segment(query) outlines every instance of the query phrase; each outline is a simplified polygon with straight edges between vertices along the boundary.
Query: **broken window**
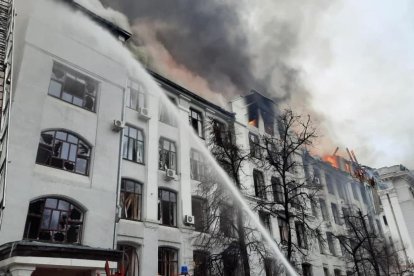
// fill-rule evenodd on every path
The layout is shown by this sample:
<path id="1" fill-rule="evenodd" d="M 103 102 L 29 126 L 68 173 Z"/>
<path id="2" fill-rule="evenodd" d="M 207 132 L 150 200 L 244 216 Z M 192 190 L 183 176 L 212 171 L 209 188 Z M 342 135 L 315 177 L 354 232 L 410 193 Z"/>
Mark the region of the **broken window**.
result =
<path id="1" fill-rule="evenodd" d="M 146 91 L 145 93 L 145 88 L 142 83 L 130 80 L 128 86 L 128 92 L 126 105 L 130 108 L 138 111 L 140 108 L 144 108 L 145 106 L 145 97 Z"/>
<path id="2" fill-rule="evenodd" d="M 272 183 L 274 201 L 277 203 L 282 204 L 284 203 L 284 198 L 283 187 L 282 187 L 280 179 L 276 177 L 272 177 L 271 180 L 271 185 Z"/>
<path id="3" fill-rule="evenodd" d="M 127 245 L 119 245 L 117 249 L 123 252 L 122 259 L 123 268 L 124 268 L 126 272 L 125 276 L 139 276 L 139 264 L 140 266 L 139 260 L 139 256 L 137 252 L 137 248 Z"/>
<path id="4" fill-rule="evenodd" d="M 266 212 L 262 211 L 259 211 L 259 218 L 264 227 L 267 229 L 270 234 L 271 232 L 271 223 L 270 214 Z"/>
<path id="5" fill-rule="evenodd" d="M 307 249 L 307 238 L 306 236 L 304 224 L 301 222 L 295 222 L 295 227 L 297 240 L 298 246 L 302 248 Z"/>
<path id="6" fill-rule="evenodd" d="M 280 217 L 277 218 L 278 222 L 278 226 L 280 235 L 280 239 L 281 243 L 286 243 L 288 240 L 289 230 L 289 226 L 284 218 Z"/>
<path id="7" fill-rule="evenodd" d="M 76 135 L 62 130 L 51 130 L 42 132 L 40 136 L 40 140 L 36 159 L 36 163 L 80 174 L 88 175 L 89 165 L 89 161 L 91 153 L 91 147 L 83 140 Z"/>
<path id="8" fill-rule="evenodd" d="M 208 229 L 207 222 L 207 204 L 206 199 L 201 198 L 197 197 L 192 197 L 192 213 L 194 217 L 194 226 L 196 231 L 203 232 L 207 232 L 207 227 Z"/>
<path id="9" fill-rule="evenodd" d="M 142 206 L 142 184 L 138 182 L 132 180 L 126 179 L 122 179 L 121 184 L 120 204 L 122 209 L 121 216 L 122 219 L 137 220 L 141 220 Z"/>
<path id="10" fill-rule="evenodd" d="M 159 169 L 162 170 L 170 169 L 176 171 L 176 148 L 175 143 L 169 140 L 164 138 L 160 138 L 159 145 Z"/>
<path id="11" fill-rule="evenodd" d="M 160 100 L 159 111 L 159 121 L 174 127 L 178 126 L 177 125 L 176 116 L 174 112 L 171 110 L 167 104 L 162 101 L 164 100 Z M 175 105 L 177 105 L 176 99 L 171 97 L 168 97 L 169 100 Z"/>
<path id="12" fill-rule="evenodd" d="M 163 276 L 174 276 L 178 275 L 178 251 L 175 249 L 167 247 L 159 247 L 158 250 L 158 275 Z"/>
<path id="13" fill-rule="evenodd" d="M 199 112 L 195 110 L 190 108 L 189 120 L 190 124 L 196 133 L 200 138 L 204 138 L 203 117 L 202 119 L 202 117 L 201 112 Z"/>
<path id="14" fill-rule="evenodd" d="M 312 267 L 311 264 L 307 263 L 303 263 L 302 266 L 302 270 L 303 274 L 301 275 L 306 276 L 311 276 L 313 275 L 312 271 Z"/>
<path id="15" fill-rule="evenodd" d="M 123 158 L 127 160 L 137 162 L 143 164 L 144 162 L 144 136 L 143 131 L 130 126 L 126 126 L 123 131 Z"/>
<path id="16" fill-rule="evenodd" d="M 193 275 L 202 276 L 208 276 L 210 275 L 209 270 L 210 272 L 209 265 L 209 253 L 204 251 L 198 250 L 194 250 L 193 253 L 194 271 Z"/>
<path id="17" fill-rule="evenodd" d="M 83 221 L 83 213 L 80 208 L 72 203 L 62 199 L 56 198 L 43 198 L 30 202 L 25 229 L 24 238 L 27 239 L 63 243 L 80 243 Z"/>
<path id="18" fill-rule="evenodd" d="M 252 133 L 249 133 L 249 140 L 250 152 L 251 156 L 260 159 L 261 157 L 261 150 L 260 146 L 259 137 L 256 135 Z"/>
<path id="19" fill-rule="evenodd" d="M 95 111 L 96 96 L 98 87 L 98 82 L 95 80 L 70 68 L 55 62 L 53 66 L 51 79 L 49 85 L 48 94 L 54 97 L 60 98 L 62 100 L 91 111 Z"/>
<path id="20" fill-rule="evenodd" d="M 159 189 L 158 206 L 158 218 L 161 224 L 171 226 L 177 226 L 177 194 L 174 192 L 167 190 Z"/>
<path id="21" fill-rule="evenodd" d="M 206 175 L 206 163 L 204 157 L 199 151 L 192 149 L 191 148 L 190 155 L 190 159 L 191 175 L 191 179 L 193 179 L 198 181 L 202 181 L 205 179 Z"/>
<path id="22" fill-rule="evenodd" d="M 255 192 L 255 196 L 262 199 L 266 199 L 266 190 L 263 173 L 262 172 L 255 169 L 253 171 L 253 176 Z"/>

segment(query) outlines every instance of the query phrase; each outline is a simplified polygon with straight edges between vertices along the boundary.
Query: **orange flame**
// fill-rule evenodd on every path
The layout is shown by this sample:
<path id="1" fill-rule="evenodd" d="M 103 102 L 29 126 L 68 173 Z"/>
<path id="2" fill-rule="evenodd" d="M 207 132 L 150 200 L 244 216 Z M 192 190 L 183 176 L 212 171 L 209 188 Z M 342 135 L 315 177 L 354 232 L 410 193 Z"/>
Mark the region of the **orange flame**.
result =
<path id="1" fill-rule="evenodd" d="M 252 120 L 247 123 L 251 126 L 257 127 L 257 120 L 255 119 Z"/>
<path id="2" fill-rule="evenodd" d="M 332 166 L 338 169 L 339 169 L 339 165 L 337 156 L 329 155 L 325 155 L 323 158 L 324 161 L 328 163 Z"/>

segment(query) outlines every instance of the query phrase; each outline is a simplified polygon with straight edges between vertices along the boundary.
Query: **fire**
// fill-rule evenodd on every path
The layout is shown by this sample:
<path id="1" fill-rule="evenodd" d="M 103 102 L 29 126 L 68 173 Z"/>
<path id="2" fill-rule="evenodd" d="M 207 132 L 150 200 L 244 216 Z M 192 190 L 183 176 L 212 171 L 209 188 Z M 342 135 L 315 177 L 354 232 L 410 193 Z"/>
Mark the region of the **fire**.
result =
<path id="1" fill-rule="evenodd" d="M 257 127 L 257 120 L 255 119 L 252 120 L 247 123 L 251 126 Z"/>
<path id="2" fill-rule="evenodd" d="M 337 156 L 331 155 L 325 155 L 323 158 L 324 161 L 328 163 L 332 166 L 338 169 L 339 169 L 339 165 Z"/>

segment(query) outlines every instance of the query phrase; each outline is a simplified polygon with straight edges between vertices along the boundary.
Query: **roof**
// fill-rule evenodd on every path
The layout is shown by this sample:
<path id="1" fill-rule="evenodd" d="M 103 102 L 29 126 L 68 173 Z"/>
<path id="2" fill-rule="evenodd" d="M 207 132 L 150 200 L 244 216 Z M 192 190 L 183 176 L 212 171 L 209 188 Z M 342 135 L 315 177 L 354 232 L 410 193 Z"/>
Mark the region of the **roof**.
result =
<path id="1" fill-rule="evenodd" d="M 176 91 L 177 91 L 177 94 L 181 93 L 190 97 L 194 99 L 208 107 L 223 114 L 224 115 L 229 117 L 233 119 L 235 117 L 235 113 L 231 112 L 230 112 L 219 106 L 209 101 L 189 90 L 172 81 L 161 75 L 149 69 L 146 70 L 157 80 L 163 85 L 171 88 Z"/>

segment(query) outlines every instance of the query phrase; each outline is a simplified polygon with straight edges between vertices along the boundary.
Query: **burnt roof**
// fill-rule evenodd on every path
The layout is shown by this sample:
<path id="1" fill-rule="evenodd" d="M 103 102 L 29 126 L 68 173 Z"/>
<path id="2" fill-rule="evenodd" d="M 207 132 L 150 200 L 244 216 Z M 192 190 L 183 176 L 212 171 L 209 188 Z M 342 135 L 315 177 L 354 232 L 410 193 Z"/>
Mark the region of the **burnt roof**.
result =
<path id="1" fill-rule="evenodd" d="M 170 80 L 156 72 L 153 71 L 149 69 L 146 70 L 165 88 L 169 91 L 178 95 L 183 94 L 194 99 L 208 107 L 214 110 L 219 112 L 224 115 L 230 117 L 230 119 L 234 119 L 236 113 L 230 112 L 219 106 L 209 101 L 189 90 Z"/>

